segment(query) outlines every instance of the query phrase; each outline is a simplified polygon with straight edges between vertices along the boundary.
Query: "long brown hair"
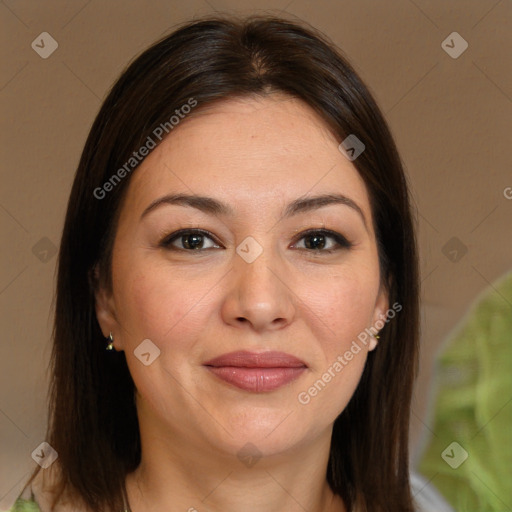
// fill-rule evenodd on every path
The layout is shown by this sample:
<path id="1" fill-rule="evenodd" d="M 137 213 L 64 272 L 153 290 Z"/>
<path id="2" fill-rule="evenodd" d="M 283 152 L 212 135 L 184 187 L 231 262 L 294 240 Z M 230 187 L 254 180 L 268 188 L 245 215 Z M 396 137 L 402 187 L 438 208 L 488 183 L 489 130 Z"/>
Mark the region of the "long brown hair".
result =
<path id="1" fill-rule="evenodd" d="M 327 38 L 305 23 L 261 15 L 243 18 L 217 16 L 186 23 L 147 49 L 126 68 L 107 96 L 90 130 L 72 187 L 60 246 L 51 368 L 52 374 L 47 441 L 57 450 L 61 476 L 55 499 L 68 490 L 93 510 L 121 511 L 125 477 L 140 463 L 141 449 L 133 385 L 123 352 L 105 353 L 105 341 L 96 319 L 94 292 L 97 283 L 93 270 L 98 263 L 101 281 L 111 290 L 111 253 L 120 208 L 132 171 L 115 182 L 103 199 L 96 193 L 137 151 L 162 123 L 168 122 L 177 109 L 194 98 L 199 108 L 228 98 L 284 92 L 303 101 L 317 112 L 340 142 L 353 133 L 365 144 L 365 151 L 353 162 L 368 189 L 377 239 L 382 278 L 388 287 L 390 304 L 399 303 L 403 310 L 383 328 L 377 350 L 370 352 L 360 383 L 349 404 L 335 421 L 326 478 L 333 491 L 341 496 L 349 510 L 402 512 L 413 511 L 408 464 L 408 434 L 411 394 L 417 368 L 419 292 L 416 241 L 407 183 L 397 150 L 385 120 L 366 86 L 339 50 Z"/>

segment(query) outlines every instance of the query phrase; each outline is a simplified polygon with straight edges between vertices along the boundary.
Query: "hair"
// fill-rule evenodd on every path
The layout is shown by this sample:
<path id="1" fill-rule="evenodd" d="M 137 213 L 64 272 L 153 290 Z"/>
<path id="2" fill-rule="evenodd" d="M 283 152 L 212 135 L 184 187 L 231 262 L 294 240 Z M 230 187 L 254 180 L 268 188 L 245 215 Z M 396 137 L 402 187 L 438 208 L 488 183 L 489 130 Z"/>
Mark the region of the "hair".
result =
<path id="1" fill-rule="evenodd" d="M 348 510 L 406 512 L 414 510 L 409 481 L 408 435 L 411 397 L 418 364 L 419 314 L 419 289 L 416 238 L 407 181 L 392 135 L 373 97 L 342 53 L 327 37 L 305 23 L 269 16 L 213 16 L 182 24 L 133 60 L 110 90 L 92 126 L 77 169 L 69 199 L 58 260 L 47 440 L 57 450 L 60 473 L 53 506 L 65 490 L 70 492 L 92 510 L 120 511 L 126 475 L 136 469 L 141 459 L 140 435 L 134 397 L 135 388 L 123 352 L 105 353 L 105 341 L 95 314 L 95 289 L 100 283 L 112 291 L 111 256 L 118 218 L 131 173 L 114 185 L 105 200 L 98 199 L 94 194 L 145 142 L 157 126 L 169 120 L 176 110 L 194 97 L 199 105 L 189 115 L 222 100 L 266 95 L 279 92 L 303 101 L 318 113 L 339 142 L 354 133 L 365 145 L 365 150 L 353 163 L 366 184 L 378 246 L 381 279 L 389 292 L 389 304 L 400 303 L 402 311 L 381 330 L 378 348 L 370 352 L 359 384 L 350 401 L 334 423 L 326 477 L 331 489 L 342 497 Z"/>

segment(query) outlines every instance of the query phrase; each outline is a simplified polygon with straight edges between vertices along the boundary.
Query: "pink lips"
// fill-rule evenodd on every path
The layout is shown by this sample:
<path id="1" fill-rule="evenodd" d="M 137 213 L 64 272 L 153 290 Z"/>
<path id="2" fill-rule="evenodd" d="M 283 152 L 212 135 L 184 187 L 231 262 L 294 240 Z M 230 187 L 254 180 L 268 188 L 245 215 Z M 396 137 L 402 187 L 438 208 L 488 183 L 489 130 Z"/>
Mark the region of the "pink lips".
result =
<path id="1" fill-rule="evenodd" d="M 205 363 L 205 367 L 221 379 L 243 390 L 254 392 L 260 392 L 273 391 L 298 378 L 307 368 L 306 364 L 297 358 L 283 352 L 271 352 L 257 353 L 245 351 L 238 351 L 222 355 Z"/>

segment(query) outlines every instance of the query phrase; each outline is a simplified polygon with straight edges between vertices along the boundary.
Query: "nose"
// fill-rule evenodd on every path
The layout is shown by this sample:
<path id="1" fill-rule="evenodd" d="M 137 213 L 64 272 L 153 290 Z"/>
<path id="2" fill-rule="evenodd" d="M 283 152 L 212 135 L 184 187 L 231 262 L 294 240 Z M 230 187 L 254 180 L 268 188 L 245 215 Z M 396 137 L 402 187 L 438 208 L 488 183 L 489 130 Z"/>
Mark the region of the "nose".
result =
<path id="1" fill-rule="evenodd" d="M 284 328 L 292 322 L 296 312 L 296 297 L 291 287 L 289 272 L 288 277 L 284 265 L 280 265 L 277 256 L 271 254 L 270 250 L 265 250 L 255 261 L 248 263 L 235 254 L 234 269 L 228 274 L 230 281 L 225 299 L 222 306 L 222 315 L 225 322 L 235 327 L 249 329 L 258 332 L 277 330 Z"/>

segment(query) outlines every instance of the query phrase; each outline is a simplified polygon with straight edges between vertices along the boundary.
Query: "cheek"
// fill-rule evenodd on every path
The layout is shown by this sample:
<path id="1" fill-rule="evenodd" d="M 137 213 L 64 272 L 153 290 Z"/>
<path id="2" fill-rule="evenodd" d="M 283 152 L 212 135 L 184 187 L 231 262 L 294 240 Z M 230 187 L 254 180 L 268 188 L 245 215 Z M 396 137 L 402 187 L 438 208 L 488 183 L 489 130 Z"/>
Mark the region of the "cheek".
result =
<path id="1" fill-rule="evenodd" d="M 368 345 L 358 337 L 362 334 L 368 339 L 364 330 L 369 327 L 375 304 L 375 300 L 378 289 L 378 276 L 370 269 L 364 272 L 344 270 L 336 274 L 332 273 L 329 279 L 324 282 L 324 286 L 310 287 L 307 293 L 309 307 L 314 314 L 309 315 L 315 329 L 318 351 L 311 367 L 312 374 L 298 394 L 297 399 L 303 413 L 316 418 L 321 417 L 328 423 L 332 422 L 346 407 L 359 383 L 367 358 Z"/>
<path id="2" fill-rule="evenodd" d="M 117 283 L 116 307 L 120 314 L 120 320 L 128 333 L 130 338 L 129 343 L 139 343 L 143 339 L 149 338 L 162 349 L 170 343 L 174 346 L 181 344 L 195 335 L 201 328 L 200 318 L 208 318 L 209 313 L 207 311 L 210 298 L 205 293 L 209 288 L 205 282 L 197 282 L 193 279 L 184 281 L 173 275 L 168 269 L 157 265 L 145 267 L 139 265 L 138 271 L 119 268 L 120 274 L 124 278 Z"/>
<path id="3" fill-rule="evenodd" d="M 302 296 L 313 313 L 317 326 L 324 334 L 322 343 L 325 354 L 331 356 L 345 350 L 360 333 L 370 326 L 372 316 L 378 291 L 378 275 L 370 268 L 356 270 L 347 267 L 338 272 L 331 272 L 328 277 L 316 283 L 310 280 L 311 286 L 304 288 Z"/>

